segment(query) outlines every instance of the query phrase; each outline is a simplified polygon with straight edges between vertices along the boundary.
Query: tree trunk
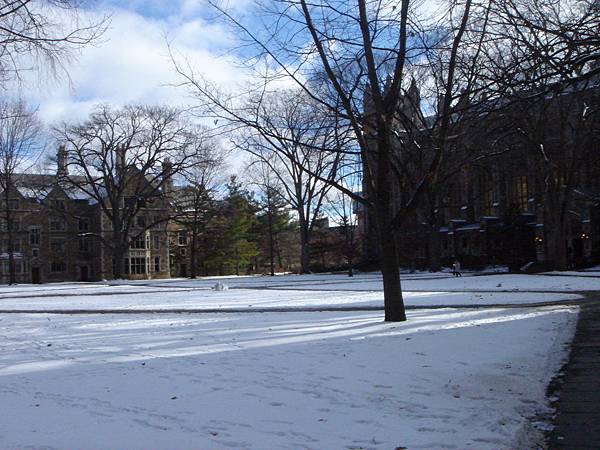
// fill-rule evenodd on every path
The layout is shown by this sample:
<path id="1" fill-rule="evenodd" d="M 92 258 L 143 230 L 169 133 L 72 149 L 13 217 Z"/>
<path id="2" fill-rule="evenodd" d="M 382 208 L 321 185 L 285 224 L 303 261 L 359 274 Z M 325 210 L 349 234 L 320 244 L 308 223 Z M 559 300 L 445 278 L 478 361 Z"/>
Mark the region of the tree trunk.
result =
<path id="1" fill-rule="evenodd" d="M 190 253 L 190 278 L 194 280 L 197 276 L 197 247 L 198 233 L 195 227 L 192 232 L 192 239 Z"/>
<path id="2" fill-rule="evenodd" d="M 393 197 L 393 181 L 391 153 L 393 149 L 391 137 L 391 124 L 379 118 L 377 125 L 377 156 L 376 189 L 371 198 L 375 198 L 375 224 L 378 236 L 379 258 L 383 278 L 384 292 L 385 321 L 397 322 L 406 320 L 406 316 L 401 287 L 395 227 L 393 220 L 395 213 L 394 204 L 400 200 Z"/>
<path id="3" fill-rule="evenodd" d="M 385 232 L 379 233 L 380 251 L 380 264 L 382 272 L 384 289 L 384 299 L 385 321 L 397 322 L 406 320 L 404 304 L 402 294 L 395 235 Z"/>
<path id="4" fill-rule="evenodd" d="M 113 275 L 114 279 L 124 279 L 124 258 L 126 251 L 126 245 L 120 242 L 120 236 L 115 235 L 114 238 L 115 240 L 112 242 L 118 243 L 113 248 L 112 254 L 115 261 L 114 268 L 114 273 Z"/>
<path id="5" fill-rule="evenodd" d="M 554 268 L 558 270 L 567 270 L 570 262 L 567 252 L 566 231 L 566 225 L 556 212 L 549 212 L 545 215 L 544 230 L 546 246 L 546 260 L 551 263 Z"/>
<path id="6" fill-rule="evenodd" d="M 275 276 L 275 267 L 274 261 L 275 257 L 274 252 L 274 238 L 273 221 L 273 217 L 271 204 L 269 199 L 268 214 L 268 224 L 269 246 L 270 270 L 270 275 Z"/>
<path id="7" fill-rule="evenodd" d="M 433 224 L 428 231 L 427 246 L 428 260 L 428 264 L 430 271 L 434 272 L 438 272 L 441 268 L 440 247 L 440 235 L 439 230 L 437 224 Z"/>
<path id="8" fill-rule="evenodd" d="M 345 233 L 346 253 L 348 268 L 348 276 L 352 278 L 354 274 L 353 271 L 354 249 L 354 233 L 351 229 L 351 224 L 346 223 L 344 226 L 345 228 Z"/>
<path id="9" fill-rule="evenodd" d="M 310 273 L 309 268 L 310 259 L 309 244 L 309 233 L 307 224 L 300 224 L 300 258 L 301 268 L 300 273 L 305 274 Z"/>
<path id="10" fill-rule="evenodd" d="M 14 253 L 14 231 L 11 225 L 12 215 L 10 209 L 9 203 L 10 189 L 10 185 L 7 185 L 6 189 L 4 190 L 5 196 L 4 200 L 5 204 L 5 215 L 7 238 L 8 270 L 9 268 L 9 285 L 16 284 L 15 264 Z"/>

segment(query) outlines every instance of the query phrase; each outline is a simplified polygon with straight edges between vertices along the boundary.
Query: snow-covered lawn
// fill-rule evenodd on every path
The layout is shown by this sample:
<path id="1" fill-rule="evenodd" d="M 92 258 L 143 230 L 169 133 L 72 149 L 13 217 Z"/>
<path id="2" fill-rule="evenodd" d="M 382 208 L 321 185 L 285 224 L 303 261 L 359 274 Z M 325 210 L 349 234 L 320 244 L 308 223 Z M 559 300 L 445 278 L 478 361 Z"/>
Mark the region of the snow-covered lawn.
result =
<path id="1" fill-rule="evenodd" d="M 368 292 L 272 290 L 236 289 L 222 292 L 208 290 L 157 292 L 153 290 L 137 294 L 117 293 L 110 295 L 90 295 L 13 298 L 0 299 L 0 310 L 38 311 L 59 310 L 192 310 L 233 310 L 304 309 L 355 307 L 383 307 L 383 292 Z M 407 306 L 479 305 L 522 304 L 568 300 L 581 298 L 576 294 L 552 293 L 518 293 L 436 292 L 408 292 L 403 295 Z"/>
<path id="2" fill-rule="evenodd" d="M 259 449 L 423 448 L 492 449 L 533 448 L 528 420 L 546 408 L 545 388 L 566 354 L 565 344 L 573 337 L 577 308 L 553 306 L 537 308 L 467 310 L 451 309 L 409 311 L 409 321 L 399 324 L 382 323 L 381 312 L 308 312 L 189 314 L 101 315 L 0 314 L 0 448 Z"/>
<path id="3" fill-rule="evenodd" d="M 228 309 L 262 310 L 272 308 L 299 309 L 337 307 L 383 307 L 382 283 L 380 274 L 360 274 L 352 279 L 342 275 L 321 275 L 262 277 L 231 277 L 190 280 L 182 279 L 103 283 L 68 283 L 44 285 L 36 287 L 29 285 L 0 287 L 0 310 L 41 310 L 82 309 L 86 310 L 117 309 L 135 310 Z M 452 277 L 445 274 L 413 274 L 404 276 L 403 283 L 405 303 L 411 307 L 436 306 L 482 306 L 506 304 L 525 304 L 571 300 L 580 298 L 576 291 L 600 291 L 600 277 L 537 276 L 533 275 L 501 275 Z M 210 290 L 217 280 L 231 288 L 223 293 Z"/>
<path id="4" fill-rule="evenodd" d="M 578 299 L 577 291 L 600 291 L 599 277 L 504 275 L 450 277 L 446 274 L 404 274 L 405 304 L 422 309 L 409 310 L 407 323 L 384 324 L 381 310 L 348 310 L 361 307 L 382 308 L 381 275 L 369 272 L 350 279 L 343 275 L 326 275 L 156 280 L 104 283 L 65 283 L 37 286 L 0 287 L 0 310 L 105 310 L 105 314 L 0 313 L 0 449 L 36 448 L 223 449 L 451 448 L 497 449 L 534 448 L 539 434 L 530 426 L 538 414 L 547 412 L 546 386 L 563 362 L 575 328 L 577 308 L 560 304 L 534 307 L 527 304 Z M 218 292 L 210 289 L 219 280 L 231 289 Z M 223 311 L 174 314 L 175 309 Z M 524 304 L 518 308 L 502 308 L 501 304 Z M 161 313 L 144 313 L 139 310 L 155 310 Z M 465 309 L 479 304 L 483 309 Z M 427 309 L 446 305 L 454 308 Z"/>

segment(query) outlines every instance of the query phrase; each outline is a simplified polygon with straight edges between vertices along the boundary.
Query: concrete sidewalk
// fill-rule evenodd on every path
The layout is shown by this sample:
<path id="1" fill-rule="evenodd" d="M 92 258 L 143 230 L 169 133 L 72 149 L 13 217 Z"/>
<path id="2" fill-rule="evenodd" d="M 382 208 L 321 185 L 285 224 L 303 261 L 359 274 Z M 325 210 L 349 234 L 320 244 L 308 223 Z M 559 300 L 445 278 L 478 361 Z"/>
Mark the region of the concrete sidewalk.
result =
<path id="1" fill-rule="evenodd" d="M 571 450 L 580 449 L 600 449 L 600 298 L 596 298 L 582 304 L 575 337 L 571 349 L 569 360 L 564 370 L 564 375 L 559 383 L 557 410 L 557 415 L 554 422 L 555 428 L 550 434 L 548 444 L 548 449 L 567 449 Z"/>

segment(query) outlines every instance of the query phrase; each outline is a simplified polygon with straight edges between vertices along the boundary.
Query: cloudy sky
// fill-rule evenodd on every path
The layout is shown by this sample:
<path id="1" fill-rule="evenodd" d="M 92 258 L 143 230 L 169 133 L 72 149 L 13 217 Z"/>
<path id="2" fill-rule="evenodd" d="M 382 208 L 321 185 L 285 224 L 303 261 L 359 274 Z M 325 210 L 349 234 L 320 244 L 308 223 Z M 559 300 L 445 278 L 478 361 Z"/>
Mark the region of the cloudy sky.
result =
<path id="1" fill-rule="evenodd" d="M 226 29 L 212 17 L 211 11 L 205 0 L 107 0 L 89 2 L 86 12 L 92 18 L 110 14 L 110 27 L 100 43 L 86 48 L 77 54 L 77 59 L 68 65 L 70 81 L 65 79 L 49 82 L 32 78 L 27 80 L 23 91 L 26 98 L 33 104 L 38 106 L 41 118 L 48 125 L 61 120 L 84 119 L 95 103 L 122 104 L 140 102 L 151 104 L 165 103 L 172 104 L 186 104 L 190 102 L 185 90 L 171 86 L 178 81 L 168 54 L 167 39 L 179 58 L 185 58 L 198 70 L 206 76 L 224 83 L 233 83 L 240 75 L 230 58 L 223 55 L 232 42 Z M 235 0 L 235 8 L 244 8 L 247 0 Z"/>

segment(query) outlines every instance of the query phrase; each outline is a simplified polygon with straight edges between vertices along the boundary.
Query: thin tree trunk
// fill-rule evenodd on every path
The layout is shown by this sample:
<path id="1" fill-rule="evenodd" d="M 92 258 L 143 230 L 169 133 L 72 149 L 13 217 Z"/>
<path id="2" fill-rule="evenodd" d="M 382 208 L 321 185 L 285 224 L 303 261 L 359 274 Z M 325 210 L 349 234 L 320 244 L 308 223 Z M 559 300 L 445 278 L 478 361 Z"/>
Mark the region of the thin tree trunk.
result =
<path id="1" fill-rule="evenodd" d="M 195 226 L 192 231 L 192 239 L 190 253 L 190 278 L 194 280 L 197 276 L 197 248 L 198 232 Z"/>
<path id="2" fill-rule="evenodd" d="M 551 263 L 556 270 L 567 270 L 569 264 L 567 252 L 566 231 L 566 225 L 563 218 L 556 211 L 555 207 L 549 205 L 544 207 L 546 211 L 544 223 L 544 230 L 547 255 L 547 261 Z"/>
<path id="3" fill-rule="evenodd" d="M 428 264 L 430 271 L 434 272 L 438 272 L 441 268 L 440 247 L 440 235 L 439 230 L 437 224 L 433 223 L 429 228 L 428 233 L 427 245 L 428 259 Z"/>
<path id="4" fill-rule="evenodd" d="M 300 224 L 300 257 L 301 269 L 300 273 L 305 274 L 309 273 L 310 254 L 309 247 L 309 239 L 308 224 Z"/>
<path id="5" fill-rule="evenodd" d="M 6 189 L 4 190 L 5 196 L 4 200 L 5 204 L 5 215 L 7 235 L 7 250 L 8 258 L 9 280 L 9 285 L 16 284 L 15 264 L 14 253 L 14 231 L 11 225 L 12 216 L 9 204 L 10 186 L 8 183 Z"/>
<path id="6" fill-rule="evenodd" d="M 348 268 L 348 276 L 352 278 L 354 274 L 353 271 L 354 247 L 354 232 L 351 228 L 352 225 L 346 221 L 344 225 L 346 249 L 346 253 Z"/>
<path id="7" fill-rule="evenodd" d="M 126 251 L 126 245 L 121 242 L 121 237 L 117 232 L 113 236 L 114 241 L 112 242 L 118 243 L 113 249 L 112 253 L 115 261 L 114 268 L 114 279 L 124 279 L 124 258 Z"/>
<path id="8" fill-rule="evenodd" d="M 274 252 L 274 240 L 273 219 L 273 215 L 271 203 L 270 198 L 269 200 L 267 217 L 268 221 L 269 248 L 270 268 L 270 275 L 275 276 L 275 267 L 274 261 L 275 257 Z"/>

